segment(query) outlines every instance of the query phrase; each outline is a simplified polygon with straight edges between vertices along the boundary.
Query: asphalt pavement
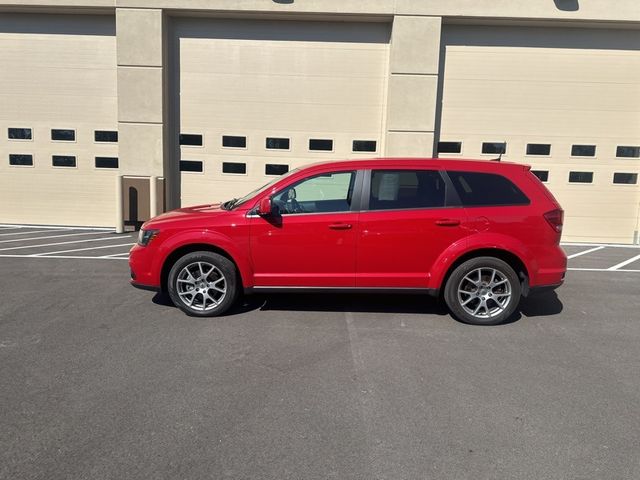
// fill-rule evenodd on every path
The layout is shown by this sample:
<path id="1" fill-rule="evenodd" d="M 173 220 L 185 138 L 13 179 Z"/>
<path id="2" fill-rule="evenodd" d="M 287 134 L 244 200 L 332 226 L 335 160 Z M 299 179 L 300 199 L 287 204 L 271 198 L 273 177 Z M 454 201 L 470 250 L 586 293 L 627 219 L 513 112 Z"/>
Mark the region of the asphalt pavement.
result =
<path id="1" fill-rule="evenodd" d="M 0 479 L 475 479 L 640 479 L 640 275 L 632 262 L 616 270 L 607 270 L 623 261 L 613 246 L 592 253 L 613 256 L 591 271 L 589 253 L 574 258 L 586 269 L 569 271 L 565 285 L 556 292 L 526 300 L 514 322 L 496 327 L 476 327 L 456 323 L 436 301 L 423 296 L 367 295 L 280 295 L 248 297 L 225 318 L 191 319 L 154 294 L 129 287 L 127 262 L 92 258 L 0 257 Z M 596 247 L 574 246 L 572 255 Z M 640 252 L 637 248 L 624 258 L 631 259 Z"/>

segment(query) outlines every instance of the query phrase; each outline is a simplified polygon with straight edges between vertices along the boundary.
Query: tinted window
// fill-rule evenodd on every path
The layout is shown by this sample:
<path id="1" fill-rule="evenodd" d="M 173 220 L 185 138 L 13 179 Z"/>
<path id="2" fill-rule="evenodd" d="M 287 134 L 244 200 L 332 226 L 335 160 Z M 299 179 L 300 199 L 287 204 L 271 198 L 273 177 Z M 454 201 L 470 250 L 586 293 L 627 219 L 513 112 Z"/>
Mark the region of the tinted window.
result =
<path id="1" fill-rule="evenodd" d="M 51 129 L 51 139 L 58 141 L 75 141 L 75 130 L 59 129 Z"/>
<path id="2" fill-rule="evenodd" d="M 438 153 L 461 153 L 462 142 L 439 142 L 438 145 Z"/>
<path id="3" fill-rule="evenodd" d="M 496 143 L 498 142 L 484 142 L 482 145 L 482 154 L 506 154 L 506 143 L 504 142 Z"/>
<path id="4" fill-rule="evenodd" d="M 529 200 L 520 189 L 509 180 L 501 175 L 485 173 L 451 171 L 448 173 L 459 195 L 463 205 L 467 206 L 510 205 L 517 205 L 528 204 Z"/>
<path id="5" fill-rule="evenodd" d="M 98 168 L 118 168 L 119 164 L 118 159 L 117 157 L 95 157 L 95 167 Z"/>
<path id="6" fill-rule="evenodd" d="M 222 143 L 223 147 L 238 148 L 246 148 L 246 136 L 222 136 Z"/>
<path id="7" fill-rule="evenodd" d="M 289 166 L 284 164 L 266 164 L 265 169 L 265 174 L 268 175 L 282 175 L 288 172 L 289 170 Z"/>
<path id="8" fill-rule="evenodd" d="M 8 139 L 32 140 L 32 130 L 29 128 L 8 128 Z"/>
<path id="9" fill-rule="evenodd" d="M 118 142 L 118 131 L 94 131 L 94 138 L 95 142 Z"/>
<path id="10" fill-rule="evenodd" d="M 618 172 L 614 173 L 613 182 L 615 184 L 637 184 L 638 178 L 638 173 L 626 173 Z"/>
<path id="11" fill-rule="evenodd" d="M 375 152 L 377 149 L 377 142 L 369 140 L 354 140 L 352 144 L 352 151 L 357 152 Z"/>
<path id="12" fill-rule="evenodd" d="M 532 173 L 537 177 L 543 182 L 547 182 L 548 180 L 549 175 L 549 171 L 541 170 L 532 170 Z"/>
<path id="13" fill-rule="evenodd" d="M 65 156 L 53 155 L 52 158 L 52 165 L 56 167 L 76 167 L 76 156 Z"/>
<path id="14" fill-rule="evenodd" d="M 616 152 L 616 157 L 627 158 L 636 158 L 640 157 L 640 146 L 618 146 Z"/>
<path id="15" fill-rule="evenodd" d="M 569 183 L 593 183 L 593 172 L 583 172 L 573 171 L 569 173 Z"/>
<path id="16" fill-rule="evenodd" d="M 238 174 L 246 174 L 246 163 L 223 162 L 222 169 L 223 173 Z"/>
<path id="17" fill-rule="evenodd" d="M 179 141 L 180 145 L 195 146 L 203 146 L 203 136 L 199 134 L 179 134 Z"/>
<path id="18" fill-rule="evenodd" d="M 350 211 L 354 184 L 355 172 L 339 172 L 319 175 L 303 180 L 292 186 L 286 188 L 273 197 L 273 204 L 281 214 L 304 213 L 321 213 Z"/>
<path id="19" fill-rule="evenodd" d="M 290 146 L 290 138 L 281 138 L 267 137 L 266 140 L 266 149 L 274 149 L 289 150 Z"/>
<path id="20" fill-rule="evenodd" d="M 333 151 L 333 140 L 327 139 L 309 139 L 309 150 L 316 151 Z"/>
<path id="21" fill-rule="evenodd" d="M 526 155 L 542 155 L 546 156 L 550 155 L 551 145 L 549 144 L 527 144 L 526 151 Z"/>
<path id="22" fill-rule="evenodd" d="M 573 156 L 578 156 L 591 157 L 595 156 L 596 149 L 596 145 L 572 145 L 571 154 Z"/>
<path id="23" fill-rule="evenodd" d="M 182 160 L 180 162 L 180 171 L 191 172 L 203 172 L 203 162 L 200 161 Z"/>
<path id="24" fill-rule="evenodd" d="M 371 187 L 369 202 L 369 210 L 425 208 L 432 208 L 443 207 L 445 203 L 446 191 L 445 184 L 439 172 L 428 170 L 381 170 L 372 172 Z"/>
<path id="25" fill-rule="evenodd" d="M 9 164 L 13 166 L 33 166 L 33 156 L 29 154 L 9 154 Z"/>

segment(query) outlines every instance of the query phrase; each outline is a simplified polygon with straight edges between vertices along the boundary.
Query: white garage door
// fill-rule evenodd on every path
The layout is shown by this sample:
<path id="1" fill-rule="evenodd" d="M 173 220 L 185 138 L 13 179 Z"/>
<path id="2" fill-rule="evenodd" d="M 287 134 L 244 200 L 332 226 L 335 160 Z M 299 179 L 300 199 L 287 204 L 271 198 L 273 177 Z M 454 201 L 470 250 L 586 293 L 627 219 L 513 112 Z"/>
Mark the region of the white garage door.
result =
<path id="1" fill-rule="evenodd" d="M 498 142 L 507 142 L 505 160 L 531 164 L 547 181 L 548 185 L 566 210 L 564 239 L 571 241 L 600 241 L 632 243 L 637 236 L 640 202 L 640 187 L 637 183 L 640 169 L 640 35 L 632 31 L 532 28 L 496 28 L 461 26 L 450 26 L 444 29 L 445 61 L 443 102 L 440 141 L 440 149 L 455 153 L 441 153 L 440 157 L 494 158 Z"/>
<path id="2" fill-rule="evenodd" d="M 0 18 L 0 172 L 0 223 L 58 224 L 106 226 L 113 225 L 115 216 L 115 184 L 117 149 L 115 135 L 117 120 L 115 24 L 112 16 L 84 16 L 3 14 Z"/>
<path id="3" fill-rule="evenodd" d="M 338 23 L 282 21 L 184 20 L 177 23 L 177 40 L 179 44 L 180 91 L 180 127 L 182 135 L 182 205 L 223 200 L 243 194 L 289 169 L 320 160 L 378 156 L 383 149 L 381 143 L 390 25 L 378 23 Z"/>

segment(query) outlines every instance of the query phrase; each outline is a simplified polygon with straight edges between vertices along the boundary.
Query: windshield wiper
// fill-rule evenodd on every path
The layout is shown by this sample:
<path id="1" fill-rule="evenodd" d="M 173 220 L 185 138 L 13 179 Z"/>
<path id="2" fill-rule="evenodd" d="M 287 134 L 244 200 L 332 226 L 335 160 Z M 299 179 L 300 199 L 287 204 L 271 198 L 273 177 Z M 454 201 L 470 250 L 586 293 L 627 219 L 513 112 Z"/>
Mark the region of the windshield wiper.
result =
<path id="1" fill-rule="evenodd" d="M 222 208 L 226 210 L 229 210 L 237 203 L 239 199 L 237 198 L 232 198 L 234 199 L 224 202 L 221 206 Z"/>

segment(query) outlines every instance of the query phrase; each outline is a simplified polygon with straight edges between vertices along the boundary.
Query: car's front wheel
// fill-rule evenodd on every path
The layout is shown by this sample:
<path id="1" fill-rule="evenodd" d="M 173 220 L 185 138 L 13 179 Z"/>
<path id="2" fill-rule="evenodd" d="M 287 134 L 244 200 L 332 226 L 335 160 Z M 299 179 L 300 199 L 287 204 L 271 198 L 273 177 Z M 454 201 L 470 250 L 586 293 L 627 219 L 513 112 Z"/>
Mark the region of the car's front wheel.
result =
<path id="1" fill-rule="evenodd" d="M 518 276 L 512 267 L 501 259 L 490 257 L 477 257 L 464 262 L 453 271 L 445 285 L 444 298 L 453 316 L 462 322 L 477 325 L 496 325 L 507 321 L 515 311 L 520 301 L 521 285 Z"/>
<path id="2" fill-rule="evenodd" d="M 171 268 L 168 278 L 168 293 L 173 303 L 184 312 L 192 316 L 206 317 L 219 316 L 228 310 L 234 302 L 238 294 L 239 288 L 235 266 L 230 260 L 223 256 L 212 252 L 200 251 L 187 254 L 180 258 Z"/>

